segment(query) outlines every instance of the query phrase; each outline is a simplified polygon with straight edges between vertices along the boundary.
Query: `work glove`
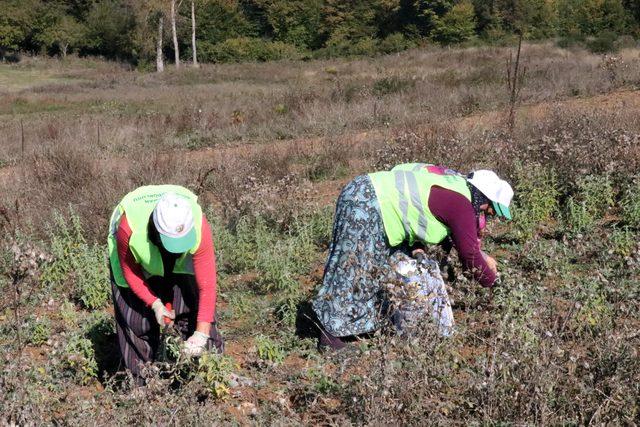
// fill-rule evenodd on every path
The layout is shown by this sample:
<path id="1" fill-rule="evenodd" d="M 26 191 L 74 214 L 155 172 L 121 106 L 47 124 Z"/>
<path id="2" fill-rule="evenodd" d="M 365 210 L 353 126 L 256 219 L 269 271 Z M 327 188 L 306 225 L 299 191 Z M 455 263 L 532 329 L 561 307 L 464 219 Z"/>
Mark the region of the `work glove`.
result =
<path id="1" fill-rule="evenodd" d="M 184 355 L 193 357 L 201 355 L 206 349 L 207 344 L 209 336 L 199 331 L 195 331 L 192 336 L 187 339 L 183 344 L 181 350 Z"/>
<path id="2" fill-rule="evenodd" d="M 151 307 L 154 312 L 157 321 L 160 327 L 164 327 L 166 324 L 171 324 L 175 317 L 175 310 L 168 310 L 159 298 L 153 302 Z M 169 319 L 168 323 L 165 321 L 165 317 Z"/>

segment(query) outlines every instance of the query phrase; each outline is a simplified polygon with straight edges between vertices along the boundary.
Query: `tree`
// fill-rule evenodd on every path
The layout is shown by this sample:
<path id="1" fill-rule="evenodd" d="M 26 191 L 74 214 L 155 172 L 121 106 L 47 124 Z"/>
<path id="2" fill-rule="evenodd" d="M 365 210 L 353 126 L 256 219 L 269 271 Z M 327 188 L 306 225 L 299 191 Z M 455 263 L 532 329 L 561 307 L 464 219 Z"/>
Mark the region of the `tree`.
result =
<path id="1" fill-rule="evenodd" d="M 439 18 L 444 16 L 447 12 L 451 10 L 454 5 L 453 0 L 414 0 L 413 3 L 415 22 L 420 33 L 426 36 L 430 35 L 436 26 Z"/>
<path id="2" fill-rule="evenodd" d="M 164 70 L 163 47 L 163 32 L 164 16 L 159 12 L 158 17 L 156 44 L 156 71 L 161 74 Z"/>
<path id="3" fill-rule="evenodd" d="M 103 55 L 110 58 L 125 59 L 133 61 L 137 59 L 139 51 L 135 43 L 135 37 L 137 28 L 136 15 L 133 5 L 124 1 L 114 0 L 103 0 L 94 4 L 88 15 L 85 23 L 86 29 L 86 36 L 84 42 L 84 48 L 87 53 Z"/>
<path id="4" fill-rule="evenodd" d="M 306 49 L 316 49 L 321 47 L 322 41 L 321 37 L 322 11 L 323 0 L 271 0 L 267 7 L 267 19 L 272 28 L 276 40 L 282 41 Z"/>
<path id="5" fill-rule="evenodd" d="M 623 4 L 625 8 L 633 17 L 634 18 L 636 27 L 640 25 L 640 0 L 623 0 Z"/>
<path id="6" fill-rule="evenodd" d="M 559 33 L 564 36 L 595 36 L 605 31 L 621 34 L 625 32 L 628 28 L 628 17 L 621 0 L 558 0 Z"/>
<path id="7" fill-rule="evenodd" d="M 67 55 L 68 51 L 70 47 L 75 47 L 83 40 L 86 31 L 83 25 L 76 21 L 72 16 L 66 15 L 61 15 L 49 26 L 48 26 L 40 36 L 40 40 L 42 41 L 44 47 L 49 48 L 54 46 L 58 47 L 64 59 Z"/>
<path id="8" fill-rule="evenodd" d="M 143 64 L 149 64 L 155 60 L 155 67 L 157 72 L 164 72 L 164 55 L 163 51 L 164 43 L 164 24 L 168 5 L 166 0 L 130 0 L 134 6 L 135 17 L 136 25 L 134 38 L 136 47 L 137 61 Z"/>
<path id="9" fill-rule="evenodd" d="M 0 57 L 3 57 L 7 51 L 16 51 L 26 49 L 28 40 L 31 35 L 31 29 L 35 21 L 35 11 L 39 5 L 39 1 L 4 0 L 2 4 L 2 11 L 0 14 Z"/>
<path id="10" fill-rule="evenodd" d="M 199 22 L 198 31 L 200 43 L 205 43 L 210 45 L 218 43 L 230 38 L 247 37 L 254 37 L 260 35 L 254 25 L 247 18 L 242 11 L 237 1 L 233 0 L 211 0 L 200 2 L 196 5 L 196 13 L 199 17 Z"/>
<path id="11" fill-rule="evenodd" d="M 197 68 L 198 66 L 197 54 L 196 35 L 196 29 L 195 6 L 195 0 L 191 0 L 191 12 L 192 34 L 192 52 L 193 66 Z"/>
<path id="12" fill-rule="evenodd" d="M 175 64 L 176 68 L 180 68 L 180 60 L 178 40 L 177 36 L 176 23 L 176 0 L 170 0 L 171 8 L 170 16 L 171 20 L 172 35 L 174 50 Z M 177 6 L 179 9 L 181 2 Z"/>
<path id="13" fill-rule="evenodd" d="M 466 0 L 457 4 L 441 18 L 439 17 L 434 18 L 434 28 L 432 32 L 432 38 L 437 41 L 444 44 L 452 44 L 464 42 L 474 37 L 476 24 L 473 4 L 470 1 Z"/>
<path id="14" fill-rule="evenodd" d="M 322 11 L 323 17 L 322 27 L 324 35 L 327 40 L 327 45 L 336 46 L 347 44 L 363 39 L 374 39 L 378 34 L 378 17 L 382 6 L 385 2 L 377 0 L 354 0 L 349 2 L 345 2 L 341 0 L 326 0 Z"/>

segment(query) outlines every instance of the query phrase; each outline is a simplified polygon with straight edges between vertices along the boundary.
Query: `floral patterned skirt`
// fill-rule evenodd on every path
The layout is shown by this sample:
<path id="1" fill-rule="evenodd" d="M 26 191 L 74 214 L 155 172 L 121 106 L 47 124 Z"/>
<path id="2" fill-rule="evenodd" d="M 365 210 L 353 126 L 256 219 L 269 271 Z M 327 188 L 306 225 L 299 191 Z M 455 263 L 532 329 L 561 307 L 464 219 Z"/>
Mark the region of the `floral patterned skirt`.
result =
<path id="1" fill-rule="evenodd" d="M 312 306 L 322 325 L 330 334 L 340 337 L 365 333 L 378 329 L 380 325 L 383 296 L 383 282 L 390 272 L 389 257 L 396 250 L 388 245 L 377 198 L 369 176 L 365 175 L 355 178 L 343 188 L 337 202 L 333 230 L 333 235 L 328 258 L 324 271 L 323 282 L 312 302 Z"/>

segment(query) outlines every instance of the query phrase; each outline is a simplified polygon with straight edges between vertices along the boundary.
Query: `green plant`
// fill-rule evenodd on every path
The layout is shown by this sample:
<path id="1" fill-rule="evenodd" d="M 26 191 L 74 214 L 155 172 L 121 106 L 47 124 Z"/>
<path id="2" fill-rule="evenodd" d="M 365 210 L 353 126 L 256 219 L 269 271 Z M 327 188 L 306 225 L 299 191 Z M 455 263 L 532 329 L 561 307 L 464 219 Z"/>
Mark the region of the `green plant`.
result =
<path id="1" fill-rule="evenodd" d="M 278 302 L 276 310 L 276 314 L 283 324 L 292 327 L 295 325 L 297 314 L 298 306 L 301 301 L 301 293 L 296 291 L 293 293 L 285 294 Z"/>
<path id="2" fill-rule="evenodd" d="M 260 335 L 255 338 L 255 343 L 258 355 L 258 357 L 262 360 L 277 364 L 281 363 L 285 359 L 285 354 L 283 348 L 277 343 L 268 337 L 263 335 Z"/>
<path id="3" fill-rule="evenodd" d="M 587 40 L 587 46 L 590 51 L 596 53 L 608 53 L 617 51 L 618 47 L 616 43 L 618 36 L 615 32 L 609 31 L 603 31 L 592 38 Z"/>
<path id="4" fill-rule="evenodd" d="M 233 312 L 233 317 L 241 317 L 252 312 L 255 309 L 251 302 L 251 294 L 244 292 L 241 293 L 233 293 L 229 295 L 228 300 Z"/>
<path id="5" fill-rule="evenodd" d="M 316 393 L 322 395 L 326 395 L 340 391 L 340 384 L 334 380 L 329 376 L 321 369 L 310 368 L 305 371 L 304 377 L 311 383 L 311 389 Z"/>
<path id="6" fill-rule="evenodd" d="M 593 226 L 595 221 L 589 209 L 584 201 L 576 201 L 575 197 L 570 197 L 566 202 L 564 217 L 565 226 L 572 232 L 582 232 L 590 230 Z"/>
<path id="7" fill-rule="evenodd" d="M 622 257 L 629 257 L 633 252 L 639 239 L 638 240 L 638 235 L 628 228 L 616 228 L 612 230 L 606 243 L 610 253 Z"/>
<path id="8" fill-rule="evenodd" d="M 575 194 L 567 199 L 565 211 L 565 221 L 566 225 L 571 231 L 578 232 L 583 232 L 592 228 L 597 221 L 603 218 L 605 214 L 614 204 L 614 192 L 611 180 L 608 176 L 589 175 L 579 178 L 576 184 L 577 190 Z"/>
<path id="9" fill-rule="evenodd" d="M 78 381 L 82 384 L 87 384 L 97 378 L 98 370 L 98 366 L 92 341 L 80 334 L 73 334 L 69 339 L 64 350 L 62 362 L 63 369 L 67 371 Z"/>
<path id="10" fill-rule="evenodd" d="M 301 58 L 302 54 L 295 46 L 279 41 L 269 41 L 258 38 L 241 37 L 237 38 L 231 38 L 216 44 L 212 44 L 208 42 L 202 42 L 201 56 L 206 60 L 214 62 L 233 62 L 256 61 L 269 61 L 287 59 L 291 60 Z"/>
<path id="11" fill-rule="evenodd" d="M 49 319 L 45 317 L 46 318 L 36 318 L 29 322 L 30 325 L 28 333 L 28 339 L 31 344 L 35 346 L 39 346 L 47 342 L 51 334 L 51 323 Z"/>
<path id="12" fill-rule="evenodd" d="M 445 44 L 450 44 L 461 43 L 471 39 L 475 36 L 476 21 L 474 7 L 471 1 L 464 0 L 459 3 L 455 4 L 443 17 L 435 19 L 435 27 L 432 33 L 432 38 L 438 42 Z"/>
<path id="13" fill-rule="evenodd" d="M 392 94 L 400 93 L 413 88 L 415 84 L 414 80 L 397 77 L 386 77 L 376 81 L 373 85 L 372 89 L 374 94 L 379 97 Z"/>
<path id="14" fill-rule="evenodd" d="M 580 200 L 585 203 L 587 208 L 592 216 L 596 218 L 602 218 L 609 208 L 611 208 L 614 204 L 615 195 L 612 182 L 608 175 L 588 175 L 579 179 L 577 184 Z"/>
<path id="15" fill-rule="evenodd" d="M 203 381 L 208 391 L 215 398 L 223 398 L 229 393 L 230 379 L 230 375 L 237 366 L 231 357 L 207 352 L 198 358 L 196 373 L 196 377 Z"/>
<path id="16" fill-rule="evenodd" d="M 71 329 L 76 327 L 79 319 L 76 310 L 75 305 L 70 301 L 65 299 L 59 306 L 59 313 L 62 320 L 64 324 L 67 329 Z"/>
<path id="17" fill-rule="evenodd" d="M 574 293 L 578 309 L 572 325 L 575 330 L 579 333 L 599 334 L 610 329 L 612 325 L 614 313 L 611 305 L 607 299 L 606 292 L 602 284 L 594 279 L 588 279 L 576 284 Z"/>
<path id="18" fill-rule="evenodd" d="M 378 45 L 378 50 L 382 53 L 388 54 L 402 51 L 416 46 L 415 42 L 407 38 L 401 33 L 393 33 L 384 38 Z"/>
<path id="19" fill-rule="evenodd" d="M 632 227 L 637 229 L 640 228 L 640 177 L 634 177 L 629 183 L 625 189 L 621 203 L 623 216 L 623 221 Z"/>
<path id="20" fill-rule="evenodd" d="M 536 164 L 525 166 L 517 163 L 516 170 L 514 221 L 523 237 L 527 239 L 534 235 L 541 226 L 551 226 L 558 209 L 558 199 L 559 193 L 556 173 L 552 169 Z"/>
<path id="21" fill-rule="evenodd" d="M 108 301 L 110 294 L 108 283 L 107 261 L 104 250 L 104 245 L 90 244 L 85 240 L 79 217 L 71 211 L 67 216 L 57 213 L 54 217 L 53 225 L 50 230 L 51 243 L 50 248 L 53 260 L 44 266 L 41 276 L 41 280 L 45 285 L 71 291 L 72 296 L 87 308 L 92 309 L 103 307 Z"/>

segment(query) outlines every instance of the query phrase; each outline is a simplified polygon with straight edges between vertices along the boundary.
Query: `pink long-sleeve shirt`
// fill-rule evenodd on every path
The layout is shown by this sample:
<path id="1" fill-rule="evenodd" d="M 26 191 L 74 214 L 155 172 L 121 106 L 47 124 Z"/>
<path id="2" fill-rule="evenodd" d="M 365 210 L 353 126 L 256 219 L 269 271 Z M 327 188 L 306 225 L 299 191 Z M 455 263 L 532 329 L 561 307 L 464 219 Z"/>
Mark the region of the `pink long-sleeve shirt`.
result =
<path id="1" fill-rule="evenodd" d="M 436 218 L 447 226 L 450 230 L 453 243 L 465 268 L 472 271 L 476 280 L 486 287 L 491 287 L 496 279 L 496 275 L 489 267 L 482 254 L 478 237 L 478 221 L 473 207 L 469 200 L 461 194 L 435 185 L 430 192 L 428 203 L 429 208 Z"/>
<path id="2" fill-rule="evenodd" d="M 199 303 L 197 317 L 198 322 L 212 322 L 214 318 L 217 293 L 217 282 L 215 252 L 209 224 L 203 214 L 202 221 L 202 236 L 200 244 L 193 256 L 193 264 L 197 286 L 199 291 Z M 136 296 L 149 306 L 158 298 L 148 284 L 144 278 L 142 266 L 137 263 L 129 247 L 129 242 L 132 232 L 125 215 L 121 219 L 116 234 L 117 249 L 123 275 L 130 288 Z"/>

